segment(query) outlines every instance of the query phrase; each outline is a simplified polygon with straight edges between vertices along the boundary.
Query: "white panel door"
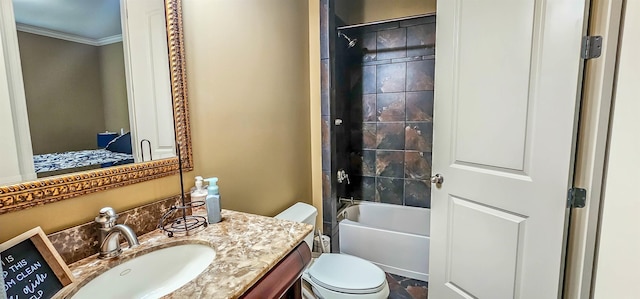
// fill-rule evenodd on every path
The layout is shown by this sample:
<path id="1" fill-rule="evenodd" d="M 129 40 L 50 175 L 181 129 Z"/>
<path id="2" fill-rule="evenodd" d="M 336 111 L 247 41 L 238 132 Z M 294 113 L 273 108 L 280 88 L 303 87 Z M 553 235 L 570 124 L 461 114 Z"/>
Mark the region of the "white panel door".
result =
<path id="1" fill-rule="evenodd" d="M 15 19 L 13 11 L 13 4 L 11 0 L 0 0 L 0 127 L 2 131 L 0 135 L 0 178 L 0 184 L 9 184 L 33 180 L 37 178 L 34 167 L 33 154 L 26 102 L 22 73 Z"/>
<path id="2" fill-rule="evenodd" d="M 432 186 L 432 213 L 429 297 L 435 299 L 462 298 L 497 299 L 522 298 L 545 299 L 558 297 L 562 272 L 567 190 L 570 186 L 576 105 L 580 80 L 581 63 L 580 50 L 585 10 L 585 0 L 438 0 L 434 128 L 433 171 L 445 177 L 442 184 Z"/>
<path id="3" fill-rule="evenodd" d="M 0 144 L 0 184 L 7 184 L 18 183 L 22 181 L 22 176 L 18 158 L 19 148 L 16 141 L 16 135 L 14 132 L 14 123 L 12 114 L 10 93 L 9 90 L 9 82 L 5 70 L 5 57 L 2 45 L 0 44 L 0 128 L 4 128 L 0 132 L 0 140 L 3 140 Z M 0 42 L 2 41 L 2 33 L 0 30 Z"/>
<path id="4" fill-rule="evenodd" d="M 149 148 L 147 142 L 142 149 L 139 141 L 148 140 L 150 141 L 153 160 L 175 156 L 175 140 L 171 90 L 167 44 L 165 11 L 163 0 L 124 0 L 124 6 L 126 10 L 124 21 L 126 46 L 129 58 L 128 63 L 129 80 L 131 84 L 129 105 L 132 128 L 132 140 L 136 162 L 141 161 L 141 152 L 145 155 L 145 161 L 149 161 Z"/>

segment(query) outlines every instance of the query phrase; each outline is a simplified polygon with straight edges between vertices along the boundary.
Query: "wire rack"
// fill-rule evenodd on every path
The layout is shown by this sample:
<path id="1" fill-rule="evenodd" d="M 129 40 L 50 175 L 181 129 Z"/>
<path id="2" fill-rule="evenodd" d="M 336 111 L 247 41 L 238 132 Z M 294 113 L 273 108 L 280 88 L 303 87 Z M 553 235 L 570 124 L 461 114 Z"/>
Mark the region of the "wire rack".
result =
<path id="1" fill-rule="evenodd" d="M 187 213 L 190 209 L 204 205 L 205 201 L 199 201 L 184 203 L 184 199 L 182 199 L 182 206 L 172 206 L 161 218 L 159 224 L 159 228 L 165 232 L 166 232 L 169 237 L 173 237 L 175 233 L 187 233 L 200 227 L 205 228 L 208 226 L 205 216 L 187 215 Z"/>
<path id="2" fill-rule="evenodd" d="M 167 233 L 168 237 L 173 237 L 175 233 L 182 233 L 187 234 L 192 231 L 201 227 L 204 228 L 208 227 L 207 219 L 203 216 L 188 215 L 188 212 L 191 212 L 193 208 L 200 207 L 206 203 L 202 201 L 185 202 L 185 198 L 183 178 L 182 164 L 180 148 L 180 143 L 176 141 L 179 166 L 180 184 L 181 196 L 180 201 L 181 205 L 174 205 L 166 212 L 163 215 L 160 219 L 158 224 L 158 228 Z"/>

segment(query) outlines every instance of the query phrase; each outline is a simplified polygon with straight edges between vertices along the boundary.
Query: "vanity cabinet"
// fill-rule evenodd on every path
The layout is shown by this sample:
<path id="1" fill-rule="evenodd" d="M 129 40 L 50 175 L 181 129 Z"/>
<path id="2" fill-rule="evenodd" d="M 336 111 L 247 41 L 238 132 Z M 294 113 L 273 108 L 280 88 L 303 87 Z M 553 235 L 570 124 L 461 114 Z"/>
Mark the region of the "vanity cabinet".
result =
<path id="1" fill-rule="evenodd" d="M 301 277 L 302 273 L 311 260 L 311 253 L 309 248 L 305 242 L 302 242 L 294 249 L 266 274 L 239 298 L 252 299 L 283 298 L 302 298 L 301 289 Z"/>

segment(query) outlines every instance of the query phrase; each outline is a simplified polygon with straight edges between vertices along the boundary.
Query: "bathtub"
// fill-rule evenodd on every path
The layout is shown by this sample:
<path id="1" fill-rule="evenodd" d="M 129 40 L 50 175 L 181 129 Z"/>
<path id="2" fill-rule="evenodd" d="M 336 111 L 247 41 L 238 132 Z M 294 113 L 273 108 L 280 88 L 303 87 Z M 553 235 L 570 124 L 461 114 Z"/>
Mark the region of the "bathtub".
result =
<path id="1" fill-rule="evenodd" d="M 347 208 L 338 215 L 339 221 L 339 234 L 340 252 L 360 257 L 370 261 L 377 265 L 386 272 L 424 281 L 428 281 L 430 233 L 430 210 L 425 208 L 410 207 L 388 204 L 367 202 L 363 201 Z"/>

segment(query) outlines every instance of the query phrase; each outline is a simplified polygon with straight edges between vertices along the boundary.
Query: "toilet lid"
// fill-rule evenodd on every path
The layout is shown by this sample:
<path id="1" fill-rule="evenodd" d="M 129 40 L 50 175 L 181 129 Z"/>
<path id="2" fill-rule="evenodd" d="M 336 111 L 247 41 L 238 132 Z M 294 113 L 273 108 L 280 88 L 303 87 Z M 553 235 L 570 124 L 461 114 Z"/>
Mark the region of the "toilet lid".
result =
<path id="1" fill-rule="evenodd" d="M 325 288 L 333 291 L 352 294 L 368 294 L 375 293 L 382 290 L 386 282 L 385 273 L 378 267 L 372 263 L 363 259 L 353 256 L 342 254 L 331 254 L 327 253 L 319 256 L 307 272 L 312 281 Z"/>

